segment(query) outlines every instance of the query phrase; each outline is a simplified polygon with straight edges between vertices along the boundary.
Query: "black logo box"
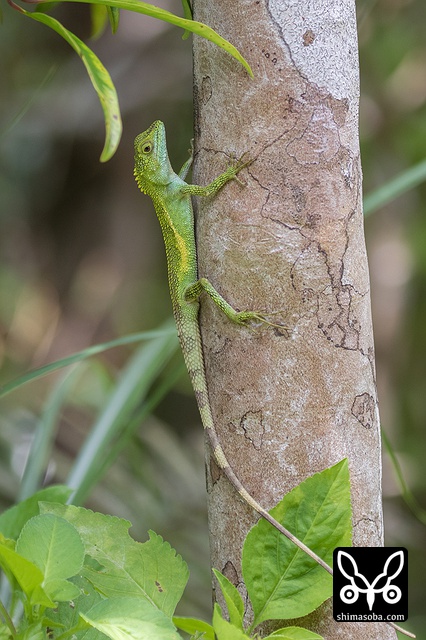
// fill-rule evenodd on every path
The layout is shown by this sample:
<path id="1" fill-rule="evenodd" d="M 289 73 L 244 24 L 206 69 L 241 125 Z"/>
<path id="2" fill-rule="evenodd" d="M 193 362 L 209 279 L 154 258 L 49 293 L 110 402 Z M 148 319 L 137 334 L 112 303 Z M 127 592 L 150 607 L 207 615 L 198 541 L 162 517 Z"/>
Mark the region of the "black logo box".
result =
<path id="1" fill-rule="evenodd" d="M 334 550 L 333 559 L 333 617 L 339 621 L 353 621 L 355 616 L 362 616 L 362 620 L 376 621 L 378 616 L 384 619 L 403 621 L 408 618 L 408 554 L 406 549 L 402 547 L 339 547 Z"/>

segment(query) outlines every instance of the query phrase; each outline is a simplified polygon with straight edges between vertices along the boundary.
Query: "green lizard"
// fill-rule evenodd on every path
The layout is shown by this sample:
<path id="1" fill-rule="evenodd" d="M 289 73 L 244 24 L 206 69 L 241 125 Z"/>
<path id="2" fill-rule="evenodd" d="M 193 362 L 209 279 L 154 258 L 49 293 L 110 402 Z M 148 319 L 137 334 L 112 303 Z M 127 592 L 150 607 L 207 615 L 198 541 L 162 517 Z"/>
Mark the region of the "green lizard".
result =
<path id="1" fill-rule="evenodd" d="M 243 499 L 265 519 L 330 572 L 330 567 L 270 515 L 249 493 L 242 484 L 228 462 L 219 440 L 212 415 L 208 394 L 201 340 L 198 321 L 199 305 L 198 299 L 203 292 L 207 293 L 230 320 L 239 325 L 247 326 L 254 322 L 272 325 L 262 314 L 251 311 L 236 311 L 216 290 L 206 278 L 198 278 L 194 220 L 191 196 L 213 196 L 229 181 L 236 178 L 237 174 L 251 162 L 236 161 L 207 186 L 187 184 L 184 180 L 192 163 L 192 153 L 178 174 L 173 171 L 168 156 L 164 123 L 157 121 L 135 138 L 135 164 L 134 175 L 141 191 L 151 197 L 162 230 L 167 259 L 169 285 L 174 315 L 184 359 L 191 379 L 203 425 L 209 439 L 216 462 Z"/>

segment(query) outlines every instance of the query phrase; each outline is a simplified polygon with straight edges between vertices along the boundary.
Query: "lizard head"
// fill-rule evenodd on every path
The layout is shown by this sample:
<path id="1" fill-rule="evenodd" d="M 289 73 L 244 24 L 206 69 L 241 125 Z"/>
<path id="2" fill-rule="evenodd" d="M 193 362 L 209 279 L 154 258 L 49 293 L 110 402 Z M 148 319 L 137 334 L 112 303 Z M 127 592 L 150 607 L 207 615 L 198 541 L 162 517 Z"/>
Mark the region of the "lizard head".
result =
<path id="1" fill-rule="evenodd" d="M 168 171 L 169 164 L 167 152 L 165 126 L 161 121 L 157 120 L 145 131 L 137 136 L 134 143 L 135 153 L 135 161 L 134 174 L 139 187 L 146 194 L 150 184 L 157 184 L 162 182 L 163 173 Z"/>

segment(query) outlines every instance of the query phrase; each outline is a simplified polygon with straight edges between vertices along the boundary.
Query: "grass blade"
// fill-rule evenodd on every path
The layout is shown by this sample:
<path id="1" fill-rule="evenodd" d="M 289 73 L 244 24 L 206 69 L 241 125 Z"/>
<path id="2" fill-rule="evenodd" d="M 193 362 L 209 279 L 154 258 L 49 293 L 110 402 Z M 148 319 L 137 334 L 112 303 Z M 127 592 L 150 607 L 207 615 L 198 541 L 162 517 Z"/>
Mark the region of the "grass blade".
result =
<path id="1" fill-rule="evenodd" d="M 108 403 L 97 419 L 79 454 L 66 483 L 75 491 L 69 500 L 75 504 L 81 503 L 87 495 L 104 466 L 103 461 L 113 443 L 120 437 L 123 430 L 132 418 L 137 408 L 143 401 L 151 386 L 161 370 L 177 349 L 178 343 L 174 334 L 169 333 L 155 339 L 139 348 L 132 357 L 124 370 Z M 170 325 L 169 321 L 166 326 Z"/>
<path id="2" fill-rule="evenodd" d="M 414 188 L 426 180 L 426 160 L 423 161 L 405 171 L 368 195 L 364 199 L 364 215 L 367 216 L 386 204 L 394 200 L 406 192 Z"/>
<path id="3" fill-rule="evenodd" d="M 63 376 L 54 387 L 49 397 L 37 426 L 28 456 L 21 483 L 18 498 L 19 502 L 34 494 L 42 485 L 42 481 L 54 442 L 59 415 L 65 399 L 80 372 L 74 368 Z"/>
<path id="4" fill-rule="evenodd" d="M 99 481 L 101 477 L 122 451 L 128 444 L 134 433 L 155 408 L 186 372 L 186 367 L 183 361 L 181 363 L 174 366 L 155 389 L 151 391 L 143 403 L 141 407 L 124 427 L 119 439 L 113 443 L 104 459 L 103 464 L 96 469 L 96 476 L 88 474 L 88 481 L 95 483 Z"/>
<path id="5" fill-rule="evenodd" d="M 2 397 L 35 379 L 43 377 L 55 371 L 83 360 L 105 351 L 109 349 L 141 341 L 149 340 L 164 336 L 176 335 L 176 331 L 172 322 L 168 322 L 162 329 L 131 334 L 100 344 L 91 346 L 83 350 L 66 357 L 32 370 L 0 387 L 0 397 Z"/>
<path id="6" fill-rule="evenodd" d="M 417 501 L 406 482 L 399 462 L 388 437 L 382 428 L 382 438 L 384 445 L 392 464 L 401 492 L 401 496 L 404 501 L 415 517 L 424 525 L 426 525 L 426 512 Z"/>

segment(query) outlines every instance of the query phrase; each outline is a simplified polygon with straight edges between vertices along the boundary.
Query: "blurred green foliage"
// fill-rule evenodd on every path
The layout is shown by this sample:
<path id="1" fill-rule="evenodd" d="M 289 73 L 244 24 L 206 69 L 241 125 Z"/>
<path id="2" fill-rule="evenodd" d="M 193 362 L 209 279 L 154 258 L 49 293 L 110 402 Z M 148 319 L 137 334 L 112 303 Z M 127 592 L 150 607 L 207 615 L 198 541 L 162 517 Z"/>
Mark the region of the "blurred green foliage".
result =
<path id="1" fill-rule="evenodd" d="M 426 404 L 424 390 L 426 378 L 426 306 L 425 302 L 426 274 L 426 182 L 382 207 L 366 220 L 367 249 L 369 255 L 376 350 L 377 374 L 382 424 L 398 458 L 405 480 L 419 503 L 426 507 L 426 477 L 422 471 L 426 445 L 424 426 L 426 422 Z M 361 79 L 361 146 L 364 177 L 364 192 L 367 194 L 426 159 L 426 43 L 424 37 L 426 21 L 426 4 L 421 0 L 380 0 L 373 2 L 367 1 L 358 2 Z M 388 456 L 384 453 L 384 505 L 386 545 L 404 545 L 409 549 L 410 569 L 410 626 L 421 638 L 426 632 L 426 620 L 422 603 L 425 591 L 426 553 L 426 527 L 413 517 L 402 500 L 400 490 Z"/>
<path id="2" fill-rule="evenodd" d="M 178 31 L 145 17 L 123 13 L 116 36 L 106 33 L 91 45 L 110 72 L 119 95 L 124 125 L 123 139 L 114 158 L 104 166 L 98 163 L 103 141 L 102 111 L 78 58 L 55 33 L 20 16 L 4 4 L 0 38 L 0 356 L 2 383 L 45 363 L 118 336 L 156 327 L 170 312 L 162 239 L 148 200 L 141 198 L 133 179 L 133 137 L 157 118 L 162 119 L 171 133 L 169 143 L 172 164 L 179 167 L 186 157 L 192 120 L 191 50 Z M 373 212 L 366 220 L 382 422 L 395 451 L 409 487 L 421 504 L 426 505 L 426 475 L 422 472 L 425 449 L 426 396 L 423 389 L 426 379 L 426 182 Z M 133 520 L 135 537 L 145 540 L 148 527 L 157 531 L 190 561 L 191 579 L 184 610 L 209 615 L 209 576 L 202 453 L 204 436 L 186 376 L 133 435 L 124 451 L 92 494 L 88 506 Z M 426 3 L 422 0 L 357 0 L 361 72 L 361 145 L 366 195 L 426 158 Z M 133 351 L 125 345 L 103 354 L 84 368 L 67 390 L 67 402 L 53 428 L 54 445 L 46 471 L 46 481 L 64 482 L 88 429 L 115 389 L 115 380 Z M 28 452 L 44 408 L 62 373 L 34 382 L 0 401 L 0 511 L 16 499 Z M 386 543 L 410 548 L 410 625 L 420 637 L 426 632 L 424 605 L 426 562 L 425 527 L 408 511 L 387 455 L 384 456 Z M 65 3 L 54 14 L 84 40 L 92 30 L 89 8 Z M 163 369 L 163 380 L 181 361 L 176 354 Z"/>

